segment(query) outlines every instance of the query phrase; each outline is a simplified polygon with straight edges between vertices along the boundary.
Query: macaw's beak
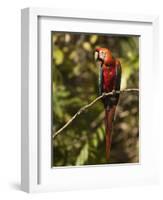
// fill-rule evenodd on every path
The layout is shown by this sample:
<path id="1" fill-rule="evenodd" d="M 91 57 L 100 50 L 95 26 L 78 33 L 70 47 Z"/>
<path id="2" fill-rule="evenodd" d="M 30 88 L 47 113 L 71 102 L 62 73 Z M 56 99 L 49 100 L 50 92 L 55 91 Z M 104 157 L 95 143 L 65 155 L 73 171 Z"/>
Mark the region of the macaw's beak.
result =
<path id="1" fill-rule="evenodd" d="M 96 64 L 98 68 L 102 67 L 102 63 L 100 59 L 99 61 L 99 55 L 98 57 L 99 52 L 96 50 L 94 54 L 94 57 Z"/>
<path id="2" fill-rule="evenodd" d="M 98 59 L 98 53 L 99 52 L 95 51 L 94 56 L 95 61 L 99 60 Z"/>

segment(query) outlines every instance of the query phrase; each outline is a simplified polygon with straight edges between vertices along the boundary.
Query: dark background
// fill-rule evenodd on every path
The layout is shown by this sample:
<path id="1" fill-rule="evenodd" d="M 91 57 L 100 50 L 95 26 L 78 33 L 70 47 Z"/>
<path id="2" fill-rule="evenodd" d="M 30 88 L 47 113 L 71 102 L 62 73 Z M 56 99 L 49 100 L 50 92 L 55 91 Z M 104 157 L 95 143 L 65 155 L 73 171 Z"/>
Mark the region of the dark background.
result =
<path id="1" fill-rule="evenodd" d="M 60 128 L 83 106 L 89 103 L 98 96 L 98 70 L 94 61 L 94 57 L 93 53 L 96 47 L 105 47 L 110 49 L 115 57 L 119 58 L 122 66 L 122 78 L 121 89 L 128 88 L 139 88 L 139 36 L 100 35 L 92 34 L 64 33 L 60 33 L 52 32 L 52 102 L 53 120 L 53 133 Z M 104 114 L 104 110 L 101 101 L 99 101 L 77 118 L 65 129 L 57 136 L 53 139 L 52 144 L 53 153 L 52 160 L 52 166 L 59 166 L 82 165 L 106 164 L 105 147 Z M 131 92 L 121 94 L 116 113 L 116 119 L 114 123 L 111 152 L 111 156 L 108 163 L 134 163 L 139 162 L 139 93 Z"/>

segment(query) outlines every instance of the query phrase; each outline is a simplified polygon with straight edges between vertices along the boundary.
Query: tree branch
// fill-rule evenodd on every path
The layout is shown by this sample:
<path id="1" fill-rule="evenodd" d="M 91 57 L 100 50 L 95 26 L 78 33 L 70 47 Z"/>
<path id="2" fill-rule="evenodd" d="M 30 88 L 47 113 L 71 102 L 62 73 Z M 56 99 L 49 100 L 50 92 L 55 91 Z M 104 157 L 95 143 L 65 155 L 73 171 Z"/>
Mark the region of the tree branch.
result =
<path id="1" fill-rule="evenodd" d="M 75 118 L 81 114 L 86 110 L 93 105 L 98 101 L 104 97 L 106 96 L 110 96 L 114 94 L 113 92 L 108 92 L 110 93 L 104 93 L 100 96 L 99 96 L 90 103 L 84 106 L 78 110 L 79 111 L 75 113 L 77 114 L 74 114 L 72 118 L 61 128 L 57 131 L 53 133 L 52 138 L 54 138 L 60 133 L 70 124 L 74 121 Z M 131 88 L 133 89 L 126 89 L 119 91 L 115 91 L 116 94 L 119 94 L 125 92 L 139 92 L 139 89 L 135 88 Z"/>

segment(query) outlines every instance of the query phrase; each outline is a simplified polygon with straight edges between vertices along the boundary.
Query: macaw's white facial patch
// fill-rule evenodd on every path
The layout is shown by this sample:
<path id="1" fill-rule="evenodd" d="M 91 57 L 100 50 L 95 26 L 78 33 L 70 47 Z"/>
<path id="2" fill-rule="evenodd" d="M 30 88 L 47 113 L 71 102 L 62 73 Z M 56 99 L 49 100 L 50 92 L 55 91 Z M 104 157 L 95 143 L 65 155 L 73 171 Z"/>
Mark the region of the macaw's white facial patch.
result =
<path id="1" fill-rule="evenodd" d="M 104 60 L 105 56 L 105 52 L 101 51 L 99 53 L 99 58 L 103 60 Z"/>

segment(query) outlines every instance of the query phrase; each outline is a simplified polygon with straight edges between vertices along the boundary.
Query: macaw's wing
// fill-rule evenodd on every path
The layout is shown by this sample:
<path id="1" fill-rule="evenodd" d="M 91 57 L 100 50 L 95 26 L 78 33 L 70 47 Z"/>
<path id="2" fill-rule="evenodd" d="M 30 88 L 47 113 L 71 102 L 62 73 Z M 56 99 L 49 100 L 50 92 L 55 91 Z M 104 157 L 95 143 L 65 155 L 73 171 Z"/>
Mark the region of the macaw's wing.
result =
<path id="1" fill-rule="evenodd" d="M 103 89 L 102 90 L 103 84 L 103 74 L 102 67 L 99 67 L 99 95 L 102 95 Z"/>
<path id="2" fill-rule="evenodd" d="M 116 61 L 116 73 L 115 86 L 115 90 L 119 91 L 120 90 L 121 80 L 121 72 L 122 74 L 121 65 L 120 63 L 117 59 Z"/>

